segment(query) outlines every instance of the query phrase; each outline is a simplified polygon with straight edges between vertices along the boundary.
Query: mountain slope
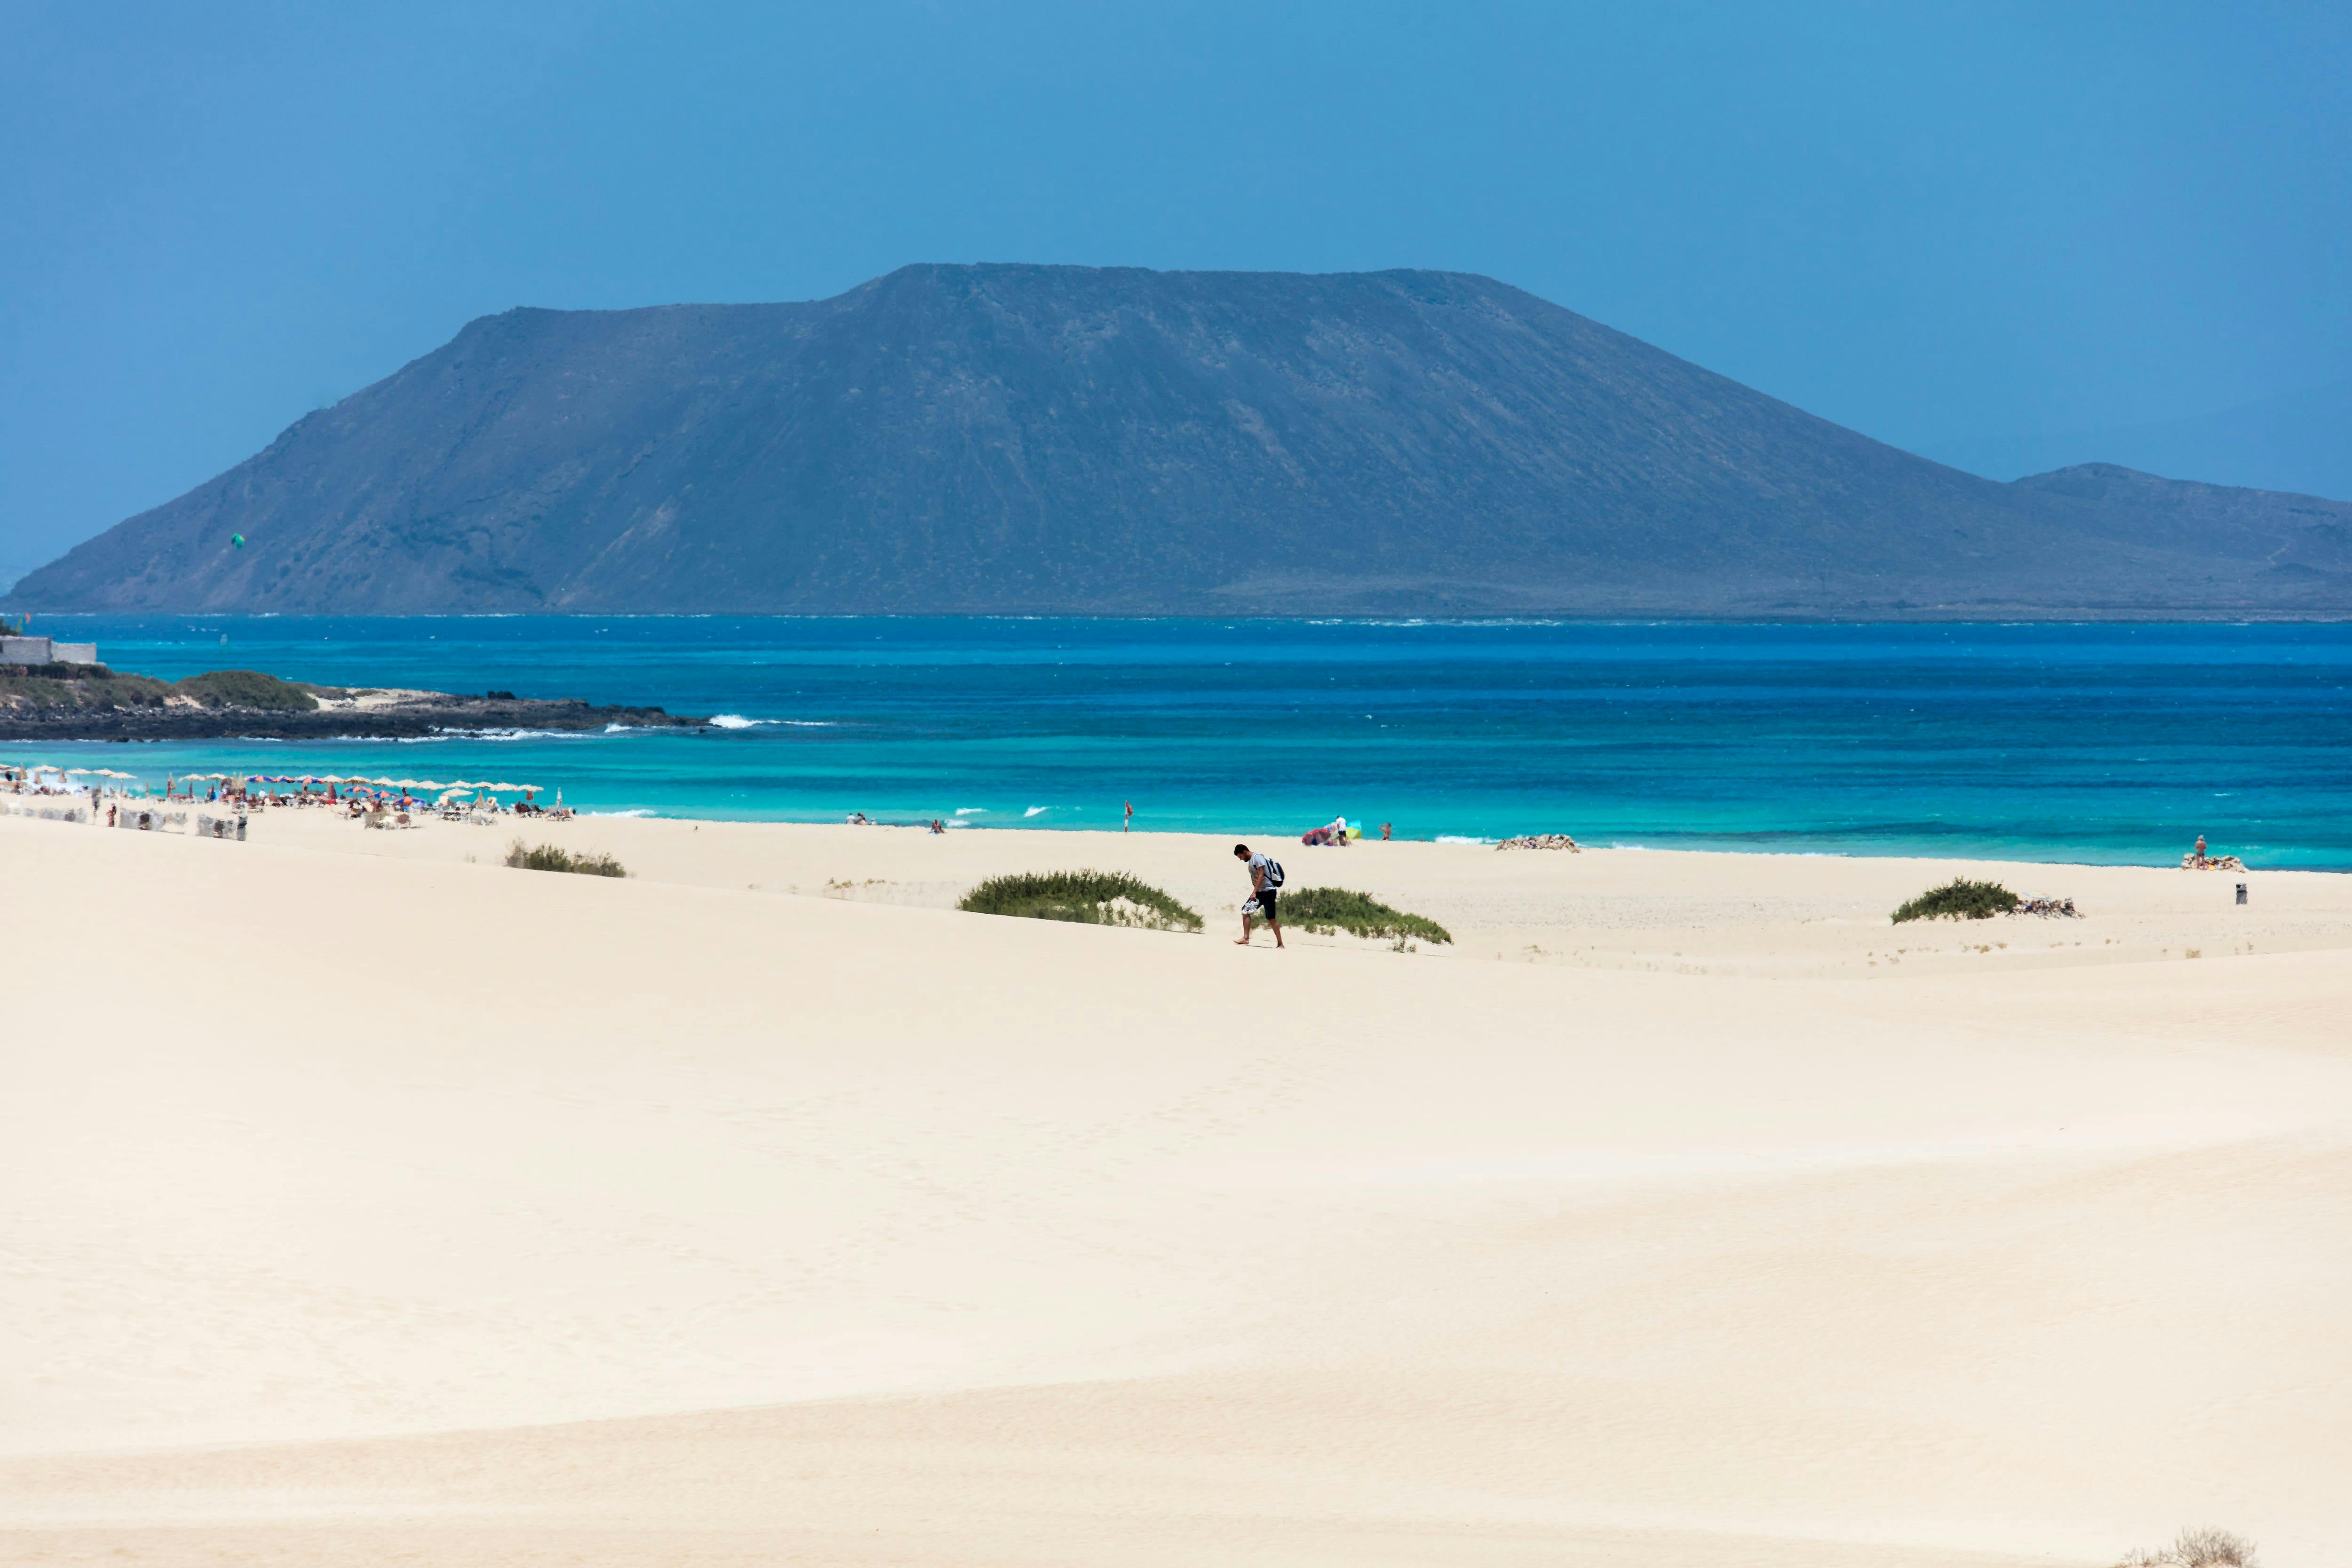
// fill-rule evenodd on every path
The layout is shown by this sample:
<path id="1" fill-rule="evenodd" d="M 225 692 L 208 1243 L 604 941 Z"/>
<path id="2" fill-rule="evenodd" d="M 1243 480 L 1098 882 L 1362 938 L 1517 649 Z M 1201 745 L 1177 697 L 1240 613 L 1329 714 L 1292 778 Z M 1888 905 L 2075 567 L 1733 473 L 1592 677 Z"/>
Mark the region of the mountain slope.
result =
<path id="1" fill-rule="evenodd" d="M 2112 537 L 2176 551 L 2196 551 L 2257 568 L 2267 577 L 2317 579 L 2340 576 L 2352 583 L 2352 503 L 2310 496 L 2163 479 L 2109 463 L 2078 465 L 2019 479 L 2014 487 L 2074 500 L 2093 510 L 2093 525 Z"/>
<path id="2" fill-rule="evenodd" d="M 2352 608 L 2352 584 L 2214 547 L 2189 526 L 2136 532 L 2102 502 L 2049 486 L 1993 484 L 1894 450 L 1489 279 L 1423 272 L 1307 276 L 1003 266 L 908 268 L 824 302 L 576 312 L 520 310 L 470 323 L 450 344 L 290 428 L 263 453 L 174 501 L 130 520 L 20 582 L 9 602 L 29 608 L 376 611 L 481 610 L 1082 613 L 2333 613 Z"/>
<path id="3" fill-rule="evenodd" d="M 2205 416 L 2111 428 L 1955 440 L 1927 449 L 1927 455 L 1967 471 L 1996 478 L 2028 475 L 2093 458 L 2146 471 L 2190 477 L 2228 488 L 2252 487 L 2352 499 L 2352 380 L 2344 380 L 2260 400 Z"/>

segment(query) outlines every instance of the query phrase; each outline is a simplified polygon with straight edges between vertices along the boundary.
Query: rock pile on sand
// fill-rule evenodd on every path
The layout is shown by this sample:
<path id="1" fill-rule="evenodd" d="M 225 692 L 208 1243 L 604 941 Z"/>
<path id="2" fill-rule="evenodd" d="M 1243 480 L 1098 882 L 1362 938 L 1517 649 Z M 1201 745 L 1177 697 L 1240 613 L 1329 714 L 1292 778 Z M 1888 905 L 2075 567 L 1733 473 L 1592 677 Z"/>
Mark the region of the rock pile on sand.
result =
<path id="1" fill-rule="evenodd" d="M 1580 853 L 1580 847 L 1570 835 L 1562 834 L 1546 834 L 1517 837 L 1502 840 L 1496 847 L 1499 849 L 1555 849 Z"/>
<path id="2" fill-rule="evenodd" d="M 2046 918 L 2080 918 L 2072 898 L 2029 897 L 2021 899 L 2012 914 L 2037 916 Z"/>
<path id="3" fill-rule="evenodd" d="M 2241 858 L 2235 855 L 2202 856 L 2193 852 L 2184 855 L 2181 864 L 2183 869 L 2210 869 L 2242 871 L 2246 869 Z"/>

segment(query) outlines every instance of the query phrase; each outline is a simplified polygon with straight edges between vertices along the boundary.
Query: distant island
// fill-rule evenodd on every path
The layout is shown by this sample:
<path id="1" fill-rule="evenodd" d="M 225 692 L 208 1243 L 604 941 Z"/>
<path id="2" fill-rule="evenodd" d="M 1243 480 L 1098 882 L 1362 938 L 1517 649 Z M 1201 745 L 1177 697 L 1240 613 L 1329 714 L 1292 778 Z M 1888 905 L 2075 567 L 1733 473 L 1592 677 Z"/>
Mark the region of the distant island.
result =
<path id="1" fill-rule="evenodd" d="M 2352 503 L 2176 481 L 2095 462 L 2001 485 L 1885 447 L 1494 279 L 1426 270 L 1309 276 L 991 265 L 909 267 L 822 302 L 581 311 L 519 310 L 470 323 L 450 343 L 288 430 L 266 450 L 179 499 L 121 523 L 16 584 L 6 605 L 36 610 L 377 613 L 619 611 L 852 614 L 1665 616 L 1745 617 L 2335 617 L 2352 616 Z"/>
<path id="2" fill-rule="evenodd" d="M 0 665 L 0 742 L 88 740 L 408 738 L 457 731 L 696 727 L 705 720 L 669 715 L 660 708 L 595 706 L 580 700 L 529 699 L 500 690 L 472 697 L 423 690 L 337 687 L 289 681 L 252 670 L 214 671 L 172 682 L 93 665 L 54 664 L 32 667 Z"/>

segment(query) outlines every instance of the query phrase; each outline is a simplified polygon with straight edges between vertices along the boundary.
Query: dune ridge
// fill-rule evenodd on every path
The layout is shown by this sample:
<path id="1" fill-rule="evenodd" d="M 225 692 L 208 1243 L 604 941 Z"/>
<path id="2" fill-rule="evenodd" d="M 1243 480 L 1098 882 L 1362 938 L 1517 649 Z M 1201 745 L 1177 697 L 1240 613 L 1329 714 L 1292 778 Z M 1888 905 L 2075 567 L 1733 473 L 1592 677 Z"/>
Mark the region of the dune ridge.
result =
<path id="1" fill-rule="evenodd" d="M 0 818 L 16 900 L 1 1140 L 0 1557 L 46 1563 L 2094 1563 L 2207 1519 L 2254 1536 L 2273 1563 L 2344 1560 L 2352 1355 L 2336 1326 L 2352 1276 L 2352 1065 L 2342 949 L 2352 878 L 2258 872 L 2244 911 L 2222 878 L 2119 868 L 2032 868 L 2088 910 L 2083 921 L 1873 925 L 1951 864 L 1719 856 L 1517 856 L 1433 844 L 1286 853 L 1291 865 L 1445 921 L 1458 952 L 1306 939 L 1282 955 L 1223 941 L 1240 887 L 1218 842 L 1171 836 L 957 834 L 609 819 L 526 831 L 621 857 L 629 880 L 508 870 L 498 835 L 455 826 L 402 836 L 278 812 L 234 846 Z M 962 915 L 945 906 L 983 874 L 1083 861 L 1132 869 L 1208 913 L 1207 937 Z"/>

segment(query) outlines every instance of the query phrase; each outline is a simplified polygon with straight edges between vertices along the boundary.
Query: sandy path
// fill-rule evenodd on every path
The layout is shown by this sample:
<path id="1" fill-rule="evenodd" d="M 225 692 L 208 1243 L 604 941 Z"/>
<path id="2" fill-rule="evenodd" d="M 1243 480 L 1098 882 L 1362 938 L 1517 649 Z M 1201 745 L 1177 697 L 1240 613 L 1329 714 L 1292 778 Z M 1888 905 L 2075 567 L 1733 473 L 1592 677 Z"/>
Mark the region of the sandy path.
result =
<path id="1" fill-rule="evenodd" d="M 1838 979 L 1678 975 L 1308 947 L 1279 957 L 1202 939 L 1018 922 L 719 884 L 718 873 L 951 887 L 1005 853 L 981 837 L 590 824 L 649 876 L 622 883 L 464 864 L 485 834 L 345 835 L 290 816 L 235 847 L 0 820 L 14 898 L 42 914 L 10 942 L 0 1183 L 0 1559 L 55 1562 L 1821 1563 L 2094 1562 L 2208 1518 L 2255 1534 L 2276 1563 L 2351 1562 L 2352 1060 L 2339 878 L 2264 878 L 2265 902 L 2338 950 L 1968 972 Z M 1614 898 L 1715 899 L 1723 963 L 1769 961 L 1795 902 L 1864 907 L 1935 869 L 1917 864 L 1681 857 L 1615 893 L 1609 857 L 1545 858 L 1531 869 L 1402 845 L 1351 865 L 1405 896 L 1602 930 Z M 2196 878 L 2113 870 L 2079 879 L 2152 943 L 2228 921 Z M 1127 845 L 1140 870 L 1198 860 L 1198 840 Z M 1104 845 L 1015 845 L 1100 860 Z"/>

